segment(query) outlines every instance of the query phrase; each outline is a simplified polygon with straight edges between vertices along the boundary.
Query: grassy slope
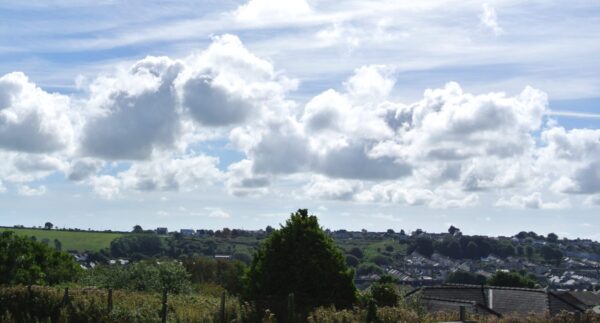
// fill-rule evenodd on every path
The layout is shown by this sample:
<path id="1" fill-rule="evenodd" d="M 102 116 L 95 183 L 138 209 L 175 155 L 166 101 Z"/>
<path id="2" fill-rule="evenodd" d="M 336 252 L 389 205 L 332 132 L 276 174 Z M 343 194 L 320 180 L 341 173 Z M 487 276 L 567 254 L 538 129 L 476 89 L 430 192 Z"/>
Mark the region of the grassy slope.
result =
<path id="1" fill-rule="evenodd" d="M 0 232 L 5 231 L 15 231 L 18 235 L 35 236 L 39 242 L 44 239 L 49 239 L 50 243 L 50 246 L 54 246 L 53 241 L 57 238 L 62 244 L 62 250 L 77 250 L 81 252 L 86 250 L 93 251 L 98 251 L 101 249 L 109 247 L 111 241 L 123 235 L 124 234 L 119 233 L 87 232 L 83 231 L 78 232 L 50 230 L 34 229 L 0 228 Z"/>

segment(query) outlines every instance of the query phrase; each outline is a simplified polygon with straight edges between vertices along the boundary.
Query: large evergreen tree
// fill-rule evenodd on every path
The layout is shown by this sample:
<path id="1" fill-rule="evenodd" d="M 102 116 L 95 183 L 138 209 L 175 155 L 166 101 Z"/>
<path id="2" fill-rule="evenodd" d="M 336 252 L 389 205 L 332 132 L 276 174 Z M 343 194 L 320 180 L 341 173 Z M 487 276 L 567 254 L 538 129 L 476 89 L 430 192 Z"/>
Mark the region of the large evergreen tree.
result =
<path id="1" fill-rule="evenodd" d="M 285 300 L 290 293 L 294 293 L 296 302 L 299 309 L 309 309 L 316 306 L 333 305 L 340 307 L 349 307 L 354 303 L 356 296 L 356 289 L 353 282 L 353 272 L 347 267 L 343 254 L 334 244 L 333 240 L 322 230 L 318 223 L 317 217 L 313 215 L 309 216 L 307 210 L 303 209 L 293 213 L 284 226 L 275 231 L 260 245 L 245 279 L 247 299 L 275 303 Z"/>

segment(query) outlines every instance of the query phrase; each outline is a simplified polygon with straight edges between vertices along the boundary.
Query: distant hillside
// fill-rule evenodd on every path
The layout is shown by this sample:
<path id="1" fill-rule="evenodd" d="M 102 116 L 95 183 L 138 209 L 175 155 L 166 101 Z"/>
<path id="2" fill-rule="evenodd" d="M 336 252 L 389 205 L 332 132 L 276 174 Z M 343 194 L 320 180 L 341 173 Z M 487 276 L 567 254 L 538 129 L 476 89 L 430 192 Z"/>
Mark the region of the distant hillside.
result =
<path id="1" fill-rule="evenodd" d="M 1 227 L 0 231 L 13 231 L 20 235 L 28 236 L 29 237 L 34 236 L 39 241 L 43 241 L 47 239 L 50 246 L 53 246 L 54 240 L 57 239 L 62 243 L 62 250 L 78 250 L 79 252 L 88 251 L 92 251 L 96 252 L 109 247 L 111 241 L 124 235 L 123 233 L 114 233 L 79 231 L 46 230 L 42 229 L 22 228 L 13 228 Z"/>

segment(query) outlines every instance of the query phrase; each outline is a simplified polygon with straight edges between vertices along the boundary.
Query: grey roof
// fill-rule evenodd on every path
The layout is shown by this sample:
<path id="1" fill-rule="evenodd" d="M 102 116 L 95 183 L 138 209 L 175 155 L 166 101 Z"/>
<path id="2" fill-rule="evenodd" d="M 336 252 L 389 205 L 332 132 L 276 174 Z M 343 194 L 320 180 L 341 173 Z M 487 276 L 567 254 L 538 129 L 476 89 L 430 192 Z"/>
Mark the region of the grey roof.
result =
<path id="1" fill-rule="evenodd" d="M 586 308 L 590 308 L 595 306 L 600 305 L 600 295 L 589 291 L 571 291 L 565 292 L 557 293 L 559 296 L 578 305 L 582 306 Z"/>
<path id="2" fill-rule="evenodd" d="M 575 312 L 581 312 L 585 310 L 584 306 L 579 306 L 576 302 L 550 291 L 539 289 L 468 285 L 453 284 L 451 285 L 424 287 L 419 288 L 412 291 L 405 296 L 410 297 L 414 295 L 419 295 L 424 302 L 426 307 L 432 311 L 449 310 L 455 310 L 460 306 L 453 303 L 465 302 L 474 304 L 483 313 L 491 313 L 524 315 L 533 313 L 538 314 L 548 313 L 551 315 L 556 315 L 562 311 Z"/>

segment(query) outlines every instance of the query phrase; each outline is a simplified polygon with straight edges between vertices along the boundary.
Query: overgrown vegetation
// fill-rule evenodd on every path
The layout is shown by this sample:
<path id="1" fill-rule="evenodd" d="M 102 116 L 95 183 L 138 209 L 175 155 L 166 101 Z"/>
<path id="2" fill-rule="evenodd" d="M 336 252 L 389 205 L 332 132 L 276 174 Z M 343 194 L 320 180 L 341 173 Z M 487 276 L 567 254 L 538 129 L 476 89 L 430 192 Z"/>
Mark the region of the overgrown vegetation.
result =
<path id="1" fill-rule="evenodd" d="M 28 284 L 51 285 L 73 280 L 80 274 L 81 270 L 79 266 L 69 254 L 59 251 L 57 251 L 40 242 L 34 241 L 26 237 L 17 235 L 12 232 L 2 232 L 0 235 L 0 285 Z"/>

